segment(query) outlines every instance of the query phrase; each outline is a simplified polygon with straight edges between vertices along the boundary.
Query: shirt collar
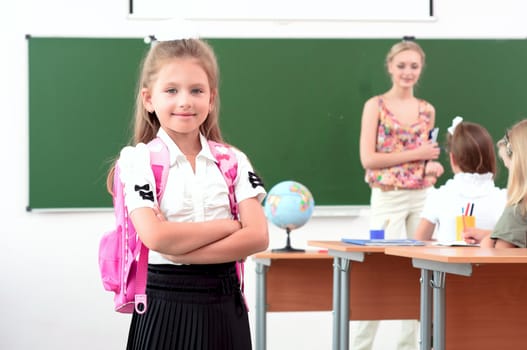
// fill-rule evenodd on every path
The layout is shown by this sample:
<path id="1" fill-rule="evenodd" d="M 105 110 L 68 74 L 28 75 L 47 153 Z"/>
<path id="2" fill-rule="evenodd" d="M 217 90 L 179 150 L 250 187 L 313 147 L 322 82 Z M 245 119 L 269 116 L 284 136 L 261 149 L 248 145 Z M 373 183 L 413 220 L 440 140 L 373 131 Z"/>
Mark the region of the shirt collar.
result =
<path id="1" fill-rule="evenodd" d="M 184 159 L 185 157 L 179 148 L 166 132 L 163 128 L 159 128 L 157 135 L 166 145 L 169 151 L 170 167 L 174 166 L 174 165 L 178 159 Z M 215 162 L 216 161 L 210 149 L 209 145 L 205 136 L 200 133 L 200 142 L 202 148 L 197 157 L 204 157 Z"/>

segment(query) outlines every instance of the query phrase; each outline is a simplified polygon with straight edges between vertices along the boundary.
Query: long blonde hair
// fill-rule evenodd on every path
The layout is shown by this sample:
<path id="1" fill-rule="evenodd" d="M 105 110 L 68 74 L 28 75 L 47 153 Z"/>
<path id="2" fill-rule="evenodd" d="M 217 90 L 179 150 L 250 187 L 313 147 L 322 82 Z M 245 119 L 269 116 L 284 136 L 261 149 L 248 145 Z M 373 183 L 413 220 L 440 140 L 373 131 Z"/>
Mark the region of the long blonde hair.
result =
<path id="1" fill-rule="evenodd" d="M 509 170 L 508 184 L 507 187 L 508 200 L 507 205 L 512 206 L 517 205 L 522 215 L 527 215 L 527 129 L 527 119 L 524 119 L 513 126 L 508 133 L 508 139 L 510 143 L 510 148 L 512 152 L 511 159 L 511 166 Z"/>
<path id="2" fill-rule="evenodd" d="M 136 97 L 134 117 L 134 132 L 131 144 L 135 145 L 139 143 L 147 143 L 155 138 L 160 127 L 160 123 L 158 118 L 154 112 L 148 112 L 143 104 L 143 100 L 141 92 L 144 88 L 151 89 L 163 65 L 175 58 L 190 58 L 195 59 L 205 72 L 207 76 L 212 95 L 214 95 L 213 105 L 206 119 L 200 126 L 200 131 L 208 140 L 212 140 L 218 142 L 223 142 L 223 140 L 219 126 L 219 110 L 220 106 L 219 83 L 219 70 L 215 53 L 210 45 L 203 40 L 197 39 L 183 39 L 177 40 L 153 42 L 151 47 L 142 62 L 138 84 L 136 88 Z M 107 181 L 107 190 L 112 193 L 114 166 L 113 164 L 108 174 Z"/>

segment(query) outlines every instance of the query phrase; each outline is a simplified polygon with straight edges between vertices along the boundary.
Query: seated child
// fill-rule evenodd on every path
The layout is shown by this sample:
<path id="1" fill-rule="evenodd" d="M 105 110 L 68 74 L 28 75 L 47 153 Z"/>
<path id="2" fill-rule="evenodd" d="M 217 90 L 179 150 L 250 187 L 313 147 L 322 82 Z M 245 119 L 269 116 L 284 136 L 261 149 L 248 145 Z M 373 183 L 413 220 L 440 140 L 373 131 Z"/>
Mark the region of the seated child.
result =
<path id="1" fill-rule="evenodd" d="M 481 242 L 481 247 L 494 247 L 499 248 L 516 247 L 527 248 L 527 138 L 527 118 L 515 124 L 503 139 L 506 156 L 506 167 L 508 163 L 509 172 L 507 190 L 507 201 L 506 206 L 493 231 L 490 235 L 485 237 Z"/>
<path id="2" fill-rule="evenodd" d="M 506 199 L 506 191 L 495 186 L 494 181 L 496 173 L 496 159 L 492 137 L 484 127 L 475 123 L 465 122 L 460 118 L 456 118 L 447 134 L 447 146 L 451 168 L 454 174 L 453 178 L 448 180 L 442 187 L 430 189 L 421 216 L 421 220 L 415 232 L 415 238 L 421 240 L 455 241 L 456 237 L 456 216 L 462 215 L 462 208 L 466 208 L 467 203 L 473 203 L 473 210 L 472 214 L 476 219 L 476 226 L 480 229 L 489 231 L 493 229 L 505 205 Z"/>

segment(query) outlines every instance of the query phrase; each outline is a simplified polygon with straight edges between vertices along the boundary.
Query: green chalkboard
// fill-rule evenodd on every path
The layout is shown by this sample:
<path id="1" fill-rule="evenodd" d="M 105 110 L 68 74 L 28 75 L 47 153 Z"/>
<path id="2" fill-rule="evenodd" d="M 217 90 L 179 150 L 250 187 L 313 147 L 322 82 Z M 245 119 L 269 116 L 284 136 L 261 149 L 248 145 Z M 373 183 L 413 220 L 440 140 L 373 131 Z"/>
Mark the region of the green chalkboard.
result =
<path id="1" fill-rule="evenodd" d="M 139 62 L 147 47 L 140 39 L 42 38 L 28 37 L 29 65 L 29 202 L 28 209 L 91 208 L 111 207 L 112 201 L 105 188 L 107 169 L 122 146 L 127 143 L 131 134 L 131 120 Z"/>
<path id="2" fill-rule="evenodd" d="M 226 141 L 244 150 L 269 189 L 282 180 L 296 180 L 307 186 L 313 194 L 317 205 L 368 205 L 370 188 L 363 182 L 364 172 L 359 161 L 359 141 L 361 110 L 365 99 L 389 89 L 390 82 L 384 67 L 384 59 L 388 48 L 399 39 L 210 39 L 217 54 L 221 72 L 220 83 L 221 104 L 220 123 Z M 90 208 L 111 207 L 111 199 L 105 189 L 106 171 L 111 161 L 131 136 L 131 120 L 139 63 L 147 47 L 141 39 L 107 38 L 47 38 L 29 37 L 29 209 Z M 487 127 L 495 139 L 500 138 L 506 128 L 527 115 L 527 102 L 523 95 L 526 85 L 527 40 L 470 40 L 448 39 L 418 40 L 427 53 L 427 65 L 415 94 L 434 103 L 437 113 L 437 123 L 441 130 L 440 140 L 455 115 L 462 115 L 468 120 L 480 123 Z M 505 186 L 506 172 L 501 171 L 497 183 Z M 444 154 L 440 160 L 448 170 L 448 163 Z"/>

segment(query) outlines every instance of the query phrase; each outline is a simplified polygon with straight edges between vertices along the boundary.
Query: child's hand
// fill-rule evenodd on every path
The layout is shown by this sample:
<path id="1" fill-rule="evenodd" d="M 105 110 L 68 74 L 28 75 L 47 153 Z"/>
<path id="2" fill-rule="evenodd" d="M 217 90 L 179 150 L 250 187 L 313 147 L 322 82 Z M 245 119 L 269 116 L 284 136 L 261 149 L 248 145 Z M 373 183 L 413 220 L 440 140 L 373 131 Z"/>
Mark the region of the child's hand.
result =
<path id="1" fill-rule="evenodd" d="M 427 161 L 425 167 L 425 178 L 424 176 L 425 187 L 432 186 L 437 182 L 437 178 L 443 174 L 444 170 L 443 166 L 438 162 L 436 161 Z"/>
<path id="2" fill-rule="evenodd" d="M 154 212 L 156 216 L 159 220 L 160 221 L 167 221 L 164 215 L 158 206 L 155 206 L 154 208 Z"/>
<path id="3" fill-rule="evenodd" d="M 487 230 L 471 227 L 466 227 L 463 233 L 463 239 L 466 243 L 471 244 L 477 244 L 479 243 L 487 237 L 490 236 L 491 230 Z"/>
<path id="4" fill-rule="evenodd" d="M 180 256 L 164 254 L 161 254 L 164 258 L 178 264 L 182 263 L 181 260 Z"/>
<path id="5" fill-rule="evenodd" d="M 124 186 L 125 202 L 129 212 L 137 208 L 144 207 L 152 208 L 157 205 L 155 182 L 150 163 L 150 151 L 144 143 L 140 143 L 134 147 L 130 146 L 125 147 L 121 152 L 120 157 L 117 164 L 119 168 L 119 172 L 120 179 Z"/>
<path id="6" fill-rule="evenodd" d="M 436 178 L 441 176 L 444 173 L 444 169 L 440 162 L 434 161 L 430 161 L 426 163 L 425 170 L 425 176 L 435 176 Z"/>

